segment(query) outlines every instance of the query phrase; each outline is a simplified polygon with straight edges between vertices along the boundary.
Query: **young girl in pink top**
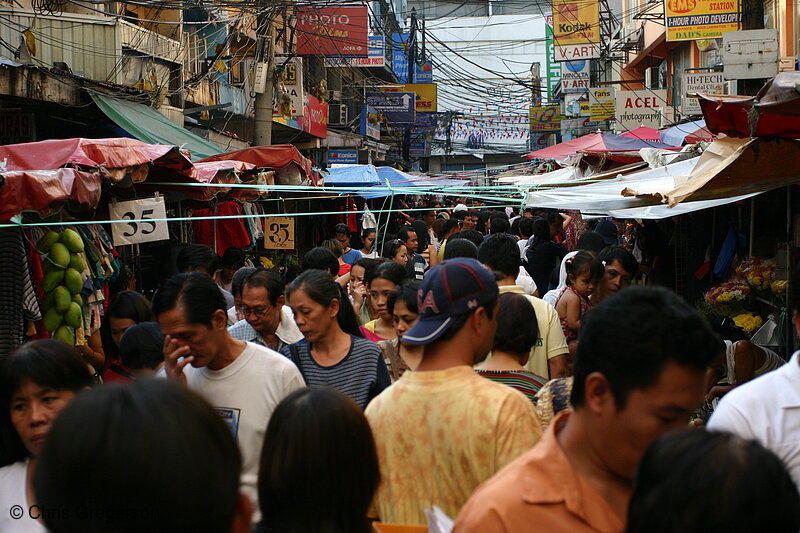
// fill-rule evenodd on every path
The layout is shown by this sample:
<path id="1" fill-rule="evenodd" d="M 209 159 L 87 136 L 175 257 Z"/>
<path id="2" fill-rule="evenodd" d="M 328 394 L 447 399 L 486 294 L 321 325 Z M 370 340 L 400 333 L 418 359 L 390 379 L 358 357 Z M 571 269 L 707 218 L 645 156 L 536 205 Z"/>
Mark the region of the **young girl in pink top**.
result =
<path id="1" fill-rule="evenodd" d="M 576 255 L 566 261 L 567 284 L 558 296 L 556 302 L 556 307 L 566 339 L 568 344 L 577 340 L 583 314 L 589 309 L 590 305 L 589 297 L 604 275 L 605 270 L 604 266 L 591 251 L 579 251 Z"/>

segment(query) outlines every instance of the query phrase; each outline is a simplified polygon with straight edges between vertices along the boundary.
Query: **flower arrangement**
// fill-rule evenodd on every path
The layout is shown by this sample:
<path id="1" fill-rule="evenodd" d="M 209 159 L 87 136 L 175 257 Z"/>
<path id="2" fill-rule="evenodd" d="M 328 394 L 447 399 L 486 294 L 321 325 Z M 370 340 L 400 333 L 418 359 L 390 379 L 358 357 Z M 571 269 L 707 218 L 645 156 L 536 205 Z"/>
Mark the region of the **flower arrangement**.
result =
<path id="1" fill-rule="evenodd" d="M 736 274 L 752 288 L 755 290 L 770 290 L 772 282 L 774 278 L 776 265 L 774 260 L 767 260 L 757 257 L 753 257 L 742 262 L 735 270 Z"/>
<path id="2" fill-rule="evenodd" d="M 754 313 L 742 313 L 733 317 L 733 320 L 736 326 L 743 329 L 748 335 L 751 335 L 757 331 L 763 324 L 763 319 L 758 315 Z"/>

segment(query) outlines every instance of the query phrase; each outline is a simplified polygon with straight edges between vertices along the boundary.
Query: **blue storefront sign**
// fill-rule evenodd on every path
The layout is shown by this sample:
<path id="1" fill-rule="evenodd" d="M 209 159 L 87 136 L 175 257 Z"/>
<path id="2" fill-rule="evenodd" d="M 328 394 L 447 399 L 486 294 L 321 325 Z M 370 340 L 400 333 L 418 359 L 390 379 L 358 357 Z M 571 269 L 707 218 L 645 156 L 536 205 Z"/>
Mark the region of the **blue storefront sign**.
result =
<path id="1" fill-rule="evenodd" d="M 358 164 L 358 150 L 331 150 L 327 152 L 327 162 L 328 166 L 337 165 L 346 165 L 351 164 L 353 165 Z"/>

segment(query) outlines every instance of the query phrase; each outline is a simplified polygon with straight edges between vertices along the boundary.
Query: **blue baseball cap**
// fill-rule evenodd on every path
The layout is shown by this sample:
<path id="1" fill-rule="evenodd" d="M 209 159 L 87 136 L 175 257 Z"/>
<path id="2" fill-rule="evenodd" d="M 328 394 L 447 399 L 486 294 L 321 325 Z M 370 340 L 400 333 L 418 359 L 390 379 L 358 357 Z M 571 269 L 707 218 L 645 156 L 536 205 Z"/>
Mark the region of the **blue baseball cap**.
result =
<path id="1" fill-rule="evenodd" d="M 416 323 L 402 337 L 401 342 L 416 345 L 425 345 L 434 342 L 446 332 L 454 320 L 461 315 L 468 313 L 495 300 L 499 292 L 495 275 L 474 258 L 454 258 L 445 261 L 428 271 L 425 275 L 418 293 L 418 305 L 419 317 Z"/>

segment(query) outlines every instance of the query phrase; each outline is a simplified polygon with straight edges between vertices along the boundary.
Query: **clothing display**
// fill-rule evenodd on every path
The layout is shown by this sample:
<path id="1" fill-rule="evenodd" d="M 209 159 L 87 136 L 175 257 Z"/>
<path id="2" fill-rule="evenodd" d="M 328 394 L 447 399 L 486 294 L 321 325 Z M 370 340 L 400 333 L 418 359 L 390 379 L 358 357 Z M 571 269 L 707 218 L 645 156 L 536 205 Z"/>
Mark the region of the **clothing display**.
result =
<path id="1" fill-rule="evenodd" d="M 192 221 L 192 227 L 195 243 L 204 244 L 212 248 L 221 257 L 229 247 L 245 248 L 253 245 L 253 239 L 244 218 L 221 218 L 219 219 L 205 219 Z M 228 201 L 217 204 L 211 208 L 197 209 L 192 213 L 192 217 L 237 217 L 245 214 L 242 204 L 236 201 Z"/>
<path id="2" fill-rule="evenodd" d="M 482 370 L 475 370 L 479 375 L 483 377 L 510 387 L 522 393 L 535 404 L 536 400 L 535 398 L 536 394 L 547 381 L 546 379 L 526 371 L 504 371 Z"/>

